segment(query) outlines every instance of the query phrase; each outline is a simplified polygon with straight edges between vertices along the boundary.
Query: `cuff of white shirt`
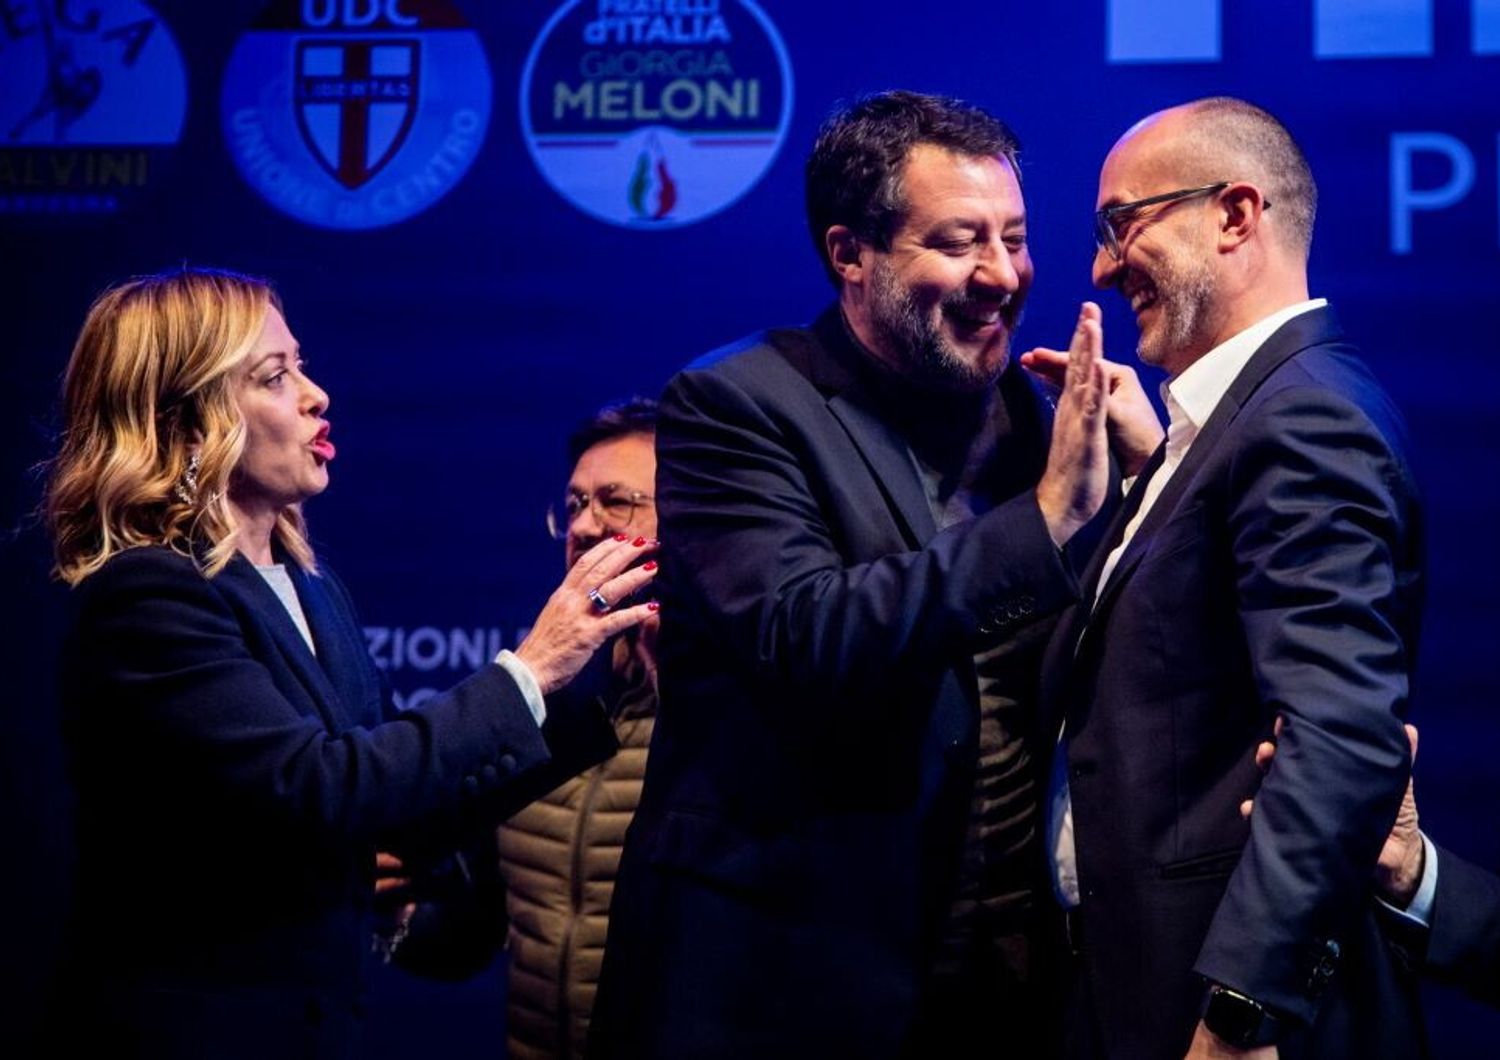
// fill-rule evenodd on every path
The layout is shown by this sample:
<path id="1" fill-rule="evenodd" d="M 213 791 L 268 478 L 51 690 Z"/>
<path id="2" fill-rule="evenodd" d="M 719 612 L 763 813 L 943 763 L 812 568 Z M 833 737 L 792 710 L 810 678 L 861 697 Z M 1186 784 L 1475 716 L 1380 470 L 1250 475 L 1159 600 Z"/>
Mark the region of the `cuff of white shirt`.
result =
<path id="1" fill-rule="evenodd" d="M 1131 490 L 1139 477 L 1138 475 L 1123 477 L 1120 487 L 1120 493 L 1121 497 L 1128 496 Z"/>
<path id="2" fill-rule="evenodd" d="M 1424 850 L 1423 874 L 1417 890 L 1408 906 L 1404 909 L 1399 909 L 1377 894 L 1377 900 L 1394 914 L 1425 928 L 1430 926 L 1439 869 L 1435 847 L 1424 833 L 1420 833 Z"/>
<path id="3" fill-rule="evenodd" d="M 493 661 L 508 672 L 519 688 L 528 707 L 539 727 L 544 724 L 546 717 L 545 701 L 539 683 L 530 669 L 519 657 L 509 650 L 501 650 Z"/>

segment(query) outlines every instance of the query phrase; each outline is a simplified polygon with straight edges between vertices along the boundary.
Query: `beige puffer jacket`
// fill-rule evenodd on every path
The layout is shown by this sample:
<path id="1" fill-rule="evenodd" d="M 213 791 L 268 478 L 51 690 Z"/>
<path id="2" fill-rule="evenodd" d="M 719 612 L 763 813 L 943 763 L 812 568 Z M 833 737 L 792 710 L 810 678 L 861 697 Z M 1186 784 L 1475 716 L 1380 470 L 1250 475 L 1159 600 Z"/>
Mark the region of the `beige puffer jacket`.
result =
<path id="1" fill-rule="evenodd" d="M 522 810 L 499 828 L 500 867 L 507 887 L 510 965 L 507 1010 L 508 1057 L 514 1060 L 581 1058 L 600 973 L 609 908 L 626 830 L 638 805 L 657 705 L 653 673 L 631 658 L 622 676 L 625 690 L 615 703 L 615 725 L 620 748 L 612 758 L 567 782 Z"/>

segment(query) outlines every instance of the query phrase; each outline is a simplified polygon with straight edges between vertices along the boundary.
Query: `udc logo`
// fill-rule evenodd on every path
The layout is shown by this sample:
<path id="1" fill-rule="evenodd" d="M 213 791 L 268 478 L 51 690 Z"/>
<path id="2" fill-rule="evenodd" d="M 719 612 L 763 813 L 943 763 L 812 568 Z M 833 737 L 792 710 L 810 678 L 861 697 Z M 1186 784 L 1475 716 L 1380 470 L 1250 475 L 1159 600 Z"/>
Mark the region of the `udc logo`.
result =
<path id="1" fill-rule="evenodd" d="M 84 5 L 58 0 L 0 4 L 0 172 L 0 214 L 111 214 L 148 184 L 167 150 L 180 139 L 187 96 L 183 59 L 167 28 L 145 4 L 131 0 L 96 0 Z"/>
<path id="2" fill-rule="evenodd" d="M 225 78 L 221 112 L 231 153 L 247 181 L 274 206 L 305 222 L 331 228 L 366 229 L 403 221 L 429 207 L 455 187 L 479 151 L 488 122 L 491 88 L 489 69 L 478 37 L 448 0 L 283 0 L 267 9 L 236 45 Z"/>
<path id="3" fill-rule="evenodd" d="M 601 220 L 628 227 L 665 228 L 699 221 L 729 206 L 754 186 L 772 163 L 784 139 L 792 109 L 792 73 L 784 45 L 769 18 L 751 0 L 570 0 L 554 13 L 533 44 L 521 77 L 521 122 L 534 162 L 553 188 L 580 209 Z"/>

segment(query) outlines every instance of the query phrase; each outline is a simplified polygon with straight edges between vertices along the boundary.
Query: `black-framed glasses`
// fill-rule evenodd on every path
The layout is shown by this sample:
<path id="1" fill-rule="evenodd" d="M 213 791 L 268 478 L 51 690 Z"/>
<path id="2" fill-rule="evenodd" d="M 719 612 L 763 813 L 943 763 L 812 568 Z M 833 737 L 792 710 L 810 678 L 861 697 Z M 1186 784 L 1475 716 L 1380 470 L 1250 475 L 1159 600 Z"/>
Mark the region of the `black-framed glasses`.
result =
<path id="1" fill-rule="evenodd" d="M 632 490 L 613 483 L 600 486 L 591 494 L 571 490 L 560 500 L 550 505 L 546 514 L 546 523 L 550 536 L 557 540 L 564 540 L 572 523 L 587 509 L 591 510 L 596 520 L 607 529 L 618 532 L 630 525 L 638 508 L 654 502 L 654 498 L 640 490 Z"/>
<path id="2" fill-rule="evenodd" d="M 1116 225 L 1119 220 L 1127 218 L 1145 207 L 1172 202 L 1195 196 L 1215 193 L 1230 186 L 1233 181 L 1224 181 L 1165 193 L 1125 203 L 1107 206 L 1094 213 L 1094 237 L 1096 246 L 1107 251 L 1114 260 L 1120 260 L 1122 256 Z M 1269 209 L 1271 205 L 1270 199 L 1262 199 L 1262 209 Z"/>

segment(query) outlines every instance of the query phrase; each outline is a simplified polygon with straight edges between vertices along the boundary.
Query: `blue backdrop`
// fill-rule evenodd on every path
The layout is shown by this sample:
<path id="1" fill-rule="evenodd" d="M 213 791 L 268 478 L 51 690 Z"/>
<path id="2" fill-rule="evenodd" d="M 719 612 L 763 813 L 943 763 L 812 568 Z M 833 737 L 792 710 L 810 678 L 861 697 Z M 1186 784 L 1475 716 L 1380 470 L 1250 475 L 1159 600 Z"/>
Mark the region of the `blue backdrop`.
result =
<path id="1" fill-rule="evenodd" d="M 1019 133 L 1037 279 L 1018 346 L 1063 343 L 1089 286 L 1090 223 L 1098 164 L 1115 137 L 1147 111 L 1209 93 L 1242 95 L 1281 115 L 1304 145 L 1323 191 L 1311 272 L 1314 294 L 1328 296 L 1411 422 L 1430 523 L 1430 590 L 1415 712 L 1424 732 L 1417 776 L 1424 824 L 1433 836 L 1484 864 L 1500 867 L 1496 622 L 1488 606 L 1500 593 L 1492 539 L 1497 518 L 1500 266 L 1500 0 L 1090 0 L 1066 5 L 967 0 L 930 4 L 714 0 L 141 2 L 137 0 L 8 0 L 0 5 L 0 210 L 3 508 L 8 703 L 4 793 L 10 835 L 4 995 L 23 1029 L 52 967 L 67 893 L 68 804 L 49 688 L 60 592 L 47 584 L 45 546 L 29 516 L 38 496 L 34 465 L 50 452 L 58 378 L 89 300 L 110 280 L 179 263 L 218 264 L 275 277 L 316 379 L 330 392 L 338 453 L 328 494 L 308 506 L 316 543 L 355 590 L 375 654 L 407 701 L 452 682 L 498 646 L 512 645 L 561 572 L 561 550 L 546 540 L 541 514 L 566 477 L 561 440 L 579 418 L 608 398 L 655 392 L 687 359 L 755 328 L 810 319 L 830 297 L 801 220 L 801 164 L 819 121 L 840 98 L 901 86 L 962 96 L 1001 114 Z M 388 1056 L 426 1034 L 457 1045 L 499 1034 L 495 970 L 466 989 L 383 982 L 378 1020 Z M 1438 1055 L 1465 1056 L 1500 1033 L 1500 1018 L 1437 990 L 1429 1001 Z M 1135 329 L 1122 300 L 1103 294 L 1107 347 L 1128 359 Z"/>

